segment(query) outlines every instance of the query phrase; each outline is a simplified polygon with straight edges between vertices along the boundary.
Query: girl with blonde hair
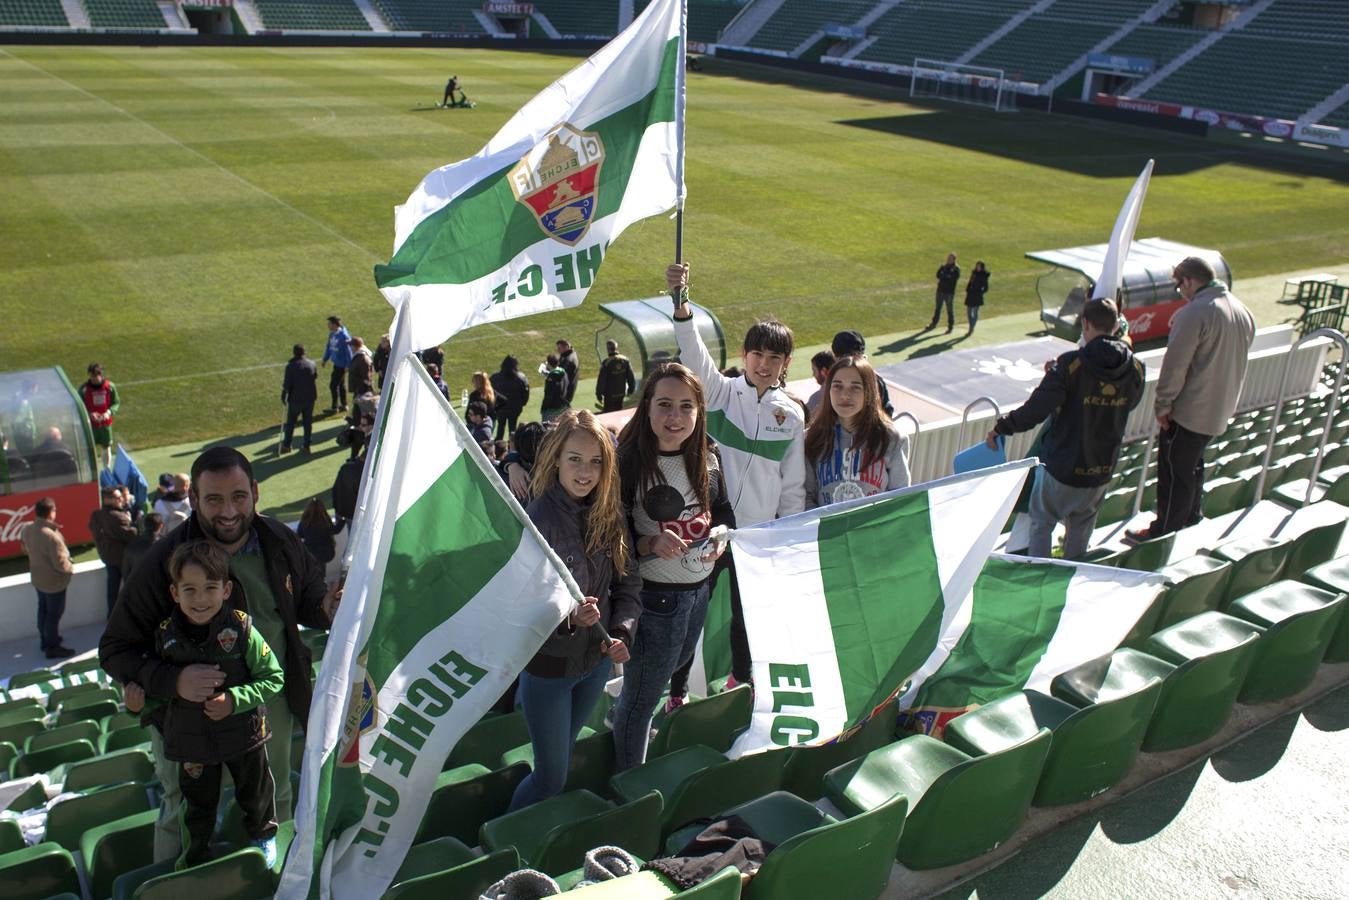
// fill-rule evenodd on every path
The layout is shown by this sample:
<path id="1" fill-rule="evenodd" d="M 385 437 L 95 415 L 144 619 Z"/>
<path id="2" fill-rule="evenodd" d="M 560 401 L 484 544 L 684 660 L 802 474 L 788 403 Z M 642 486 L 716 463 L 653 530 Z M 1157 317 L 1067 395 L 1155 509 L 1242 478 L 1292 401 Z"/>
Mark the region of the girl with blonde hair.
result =
<path id="1" fill-rule="evenodd" d="M 531 501 L 525 512 L 571 573 L 585 600 L 557 627 L 520 675 L 517 695 L 527 723 L 534 752 L 533 770 L 516 789 L 509 808 L 513 811 L 562 792 L 567 777 L 573 744 L 599 699 L 614 663 L 627 662 L 641 612 L 639 575 L 631 561 L 627 524 L 622 513 L 616 455 L 611 437 L 590 411 L 567 410 L 558 418 L 556 428 L 544 439 L 531 473 Z"/>

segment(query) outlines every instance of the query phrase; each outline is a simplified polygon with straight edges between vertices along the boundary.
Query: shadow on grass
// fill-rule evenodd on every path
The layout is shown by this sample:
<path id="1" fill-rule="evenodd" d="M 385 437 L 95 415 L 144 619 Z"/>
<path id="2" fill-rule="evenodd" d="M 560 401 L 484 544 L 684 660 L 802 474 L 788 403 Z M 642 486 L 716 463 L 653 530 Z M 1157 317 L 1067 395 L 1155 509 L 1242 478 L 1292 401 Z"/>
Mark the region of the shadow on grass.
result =
<path id="1" fill-rule="evenodd" d="M 889 354 L 894 353 L 903 354 L 905 359 L 911 359 L 936 354 L 952 348 L 971 337 L 970 333 L 962 329 L 950 334 L 940 330 L 924 328 L 916 333 L 896 340 L 877 348 L 877 354 Z M 933 341 L 932 343 L 923 344 L 927 341 Z"/>
<path id="2" fill-rule="evenodd" d="M 1255 148 L 1113 122 L 1024 111 L 1015 116 L 1000 116 L 938 107 L 924 113 L 841 120 L 837 124 L 944 145 L 1013 160 L 1035 167 L 1048 167 L 1096 178 L 1133 178 L 1145 160 L 1153 157 L 1168 176 L 1187 174 L 1234 162 L 1288 175 L 1324 177 L 1343 182 L 1349 181 L 1349 169 L 1337 160 L 1324 160 L 1301 155 L 1296 150 Z"/>

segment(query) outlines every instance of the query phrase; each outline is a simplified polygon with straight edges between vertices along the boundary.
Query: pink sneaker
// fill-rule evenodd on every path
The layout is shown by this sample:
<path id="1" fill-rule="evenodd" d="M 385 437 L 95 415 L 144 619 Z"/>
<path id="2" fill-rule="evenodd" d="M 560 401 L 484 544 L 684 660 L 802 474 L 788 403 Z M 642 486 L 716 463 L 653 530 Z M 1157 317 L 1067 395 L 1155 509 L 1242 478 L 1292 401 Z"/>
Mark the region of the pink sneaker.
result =
<path id="1" fill-rule="evenodd" d="M 667 700 L 664 706 L 664 713 L 667 715 L 671 714 L 674 710 L 686 704 L 686 696 L 670 696 Z"/>
<path id="2" fill-rule="evenodd" d="M 725 686 L 725 691 L 730 691 L 736 687 L 741 683 L 736 680 L 735 676 L 732 674 L 728 676 Z"/>

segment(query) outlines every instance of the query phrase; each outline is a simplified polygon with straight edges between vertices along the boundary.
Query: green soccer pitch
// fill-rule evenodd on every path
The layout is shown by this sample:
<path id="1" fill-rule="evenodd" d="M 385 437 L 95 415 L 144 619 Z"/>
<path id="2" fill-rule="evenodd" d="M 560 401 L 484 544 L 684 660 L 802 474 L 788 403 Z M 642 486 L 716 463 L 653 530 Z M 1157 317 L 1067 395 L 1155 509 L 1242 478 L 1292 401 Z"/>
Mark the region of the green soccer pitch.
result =
<path id="1" fill-rule="evenodd" d="M 4 297 L 0 363 L 5 369 L 60 363 L 77 383 L 96 358 L 123 390 L 119 437 L 138 449 L 277 427 L 281 367 L 297 340 L 321 356 L 329 313 L 340 315 L 373 346 L 393 313 L 374 287 L 371 268 L 392 253 L 392 211 L 430 169 L 473 155 L 518 107 L 577 62 L 577 56 L 478 50 L 82 48 L 0 46 L 0 296 Z M 1158 161 L 1139 232 L 1222 249 L 1241 279 L 1342 261 L 1349 243 L 1349 156 L 1246 141 L 1205 140 L 1069 117 L 909 105 L 897 90 L 710 59 L 688 82 L 686 257 L 693 265 L 693 296 L 719 314 L 733 343 L 755 317 L 774 314 L 793 327 L 802 346 L 826 342 L 841 327 L 876 335 L 920 327 L 930 314 L 933 272 L 951 249 L 967 271 L 978 258 L 993 272 L 985 317 L 1034 310 L 1033 282 L 1041 270 L 1023 251 L 1105 241 L 1122 199 L 1148 156 Z M 578 346 L 593 376 L 593 334 L 607 322 L 599 303 L 655 294 L 673 252 L 674 223 L 659 217 L 634 226 L 616 242 L 584 307 L 472 329 L 447 343 L 447 380 L 456 399 L 474 369 L 494 370 L 505 353 L 517 355 L 528 373 L 562 335 Z M 476 110 L 433 110 L 449 74 L 457 74 Z"/>

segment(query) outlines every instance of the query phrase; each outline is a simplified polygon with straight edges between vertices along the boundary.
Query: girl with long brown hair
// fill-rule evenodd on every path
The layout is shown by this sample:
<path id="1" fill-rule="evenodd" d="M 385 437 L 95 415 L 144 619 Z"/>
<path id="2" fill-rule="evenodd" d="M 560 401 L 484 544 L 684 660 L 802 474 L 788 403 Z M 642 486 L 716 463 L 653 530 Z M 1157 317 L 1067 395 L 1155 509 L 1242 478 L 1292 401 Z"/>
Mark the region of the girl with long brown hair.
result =
<path id="1" fill-rule="evenodd" d="M 690 369 L 675 362 L 658 366 L 646 380 L 634 414 L 620 434 L 618 453 L 622 501 L 634 534 L 642 587 L 643 625 L 637 635 L 614 714 L 614 737 L 619 771 L 644 763 L 653 712 L 667 684 L 671 685 L 671 707 L 683 703 L 686 676 L 671 684 L 671 675 L 691 663 L 707 610 L 714 567 L 726 545 L 708 539 L 713 527 L 734 524 L 717 450 L 706 435 L 706 407 L 701 383 Z"/>
<path id="2" fill-rule="evenodd" d="M 836 360 L 822 389 L 820 404 L 805 434 L 806 478 L 806 502 L 809 509 L 907 486 L 911 482 L 907 459 L 909 439 L 900 433 L 882 407 L 877 374 L 863 357 L 845 356 Z"/>
<path id="3" fill-rule="evenodd" d="M 509 807 L 512 811 L 561 792 L 567 779 L 572 749 L 581 728 L 594 709 L 614 663 L 627 662 L 641 612 L 639 577 L 631 560 L 627 525 L 621 510 L 616 457 L 612 439 L 590 411 L 567 410 L 557 421 L 557 427 L 544 440 L 531 473 L 532 501 L 525 510 L 539 531 L 570 571 L 585 600 L 552 633 L 519 677 L 517 695 L 527 723 L 534 752 L 533 771 L 518 785 Z"/>

